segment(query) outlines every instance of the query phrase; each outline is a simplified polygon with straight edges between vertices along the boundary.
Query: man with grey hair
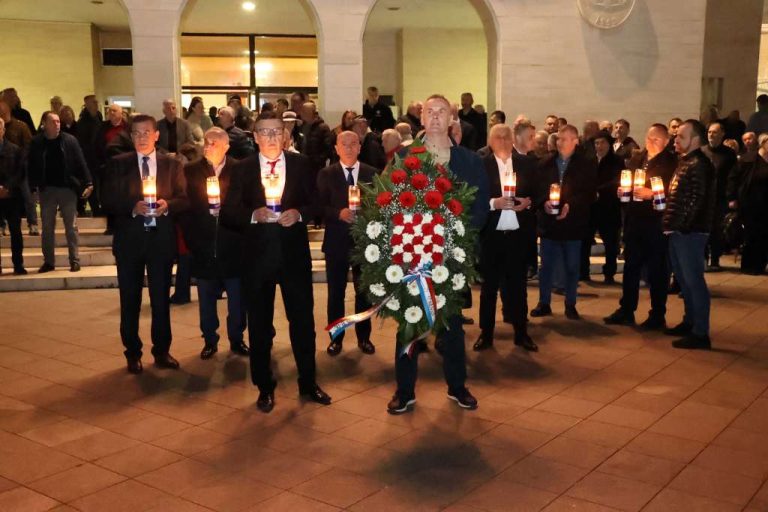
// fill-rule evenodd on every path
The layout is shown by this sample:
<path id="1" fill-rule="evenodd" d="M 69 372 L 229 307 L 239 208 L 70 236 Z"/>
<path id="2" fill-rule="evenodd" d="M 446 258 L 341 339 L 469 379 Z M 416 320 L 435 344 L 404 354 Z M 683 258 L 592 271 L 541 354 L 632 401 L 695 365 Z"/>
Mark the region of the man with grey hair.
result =
<path id="1" fill-rule="evenodd" d="M 158 121 L 158 130 L 160 134 L 157 146 L 163 148 L 172 154 L 176 154 L 184 144 L 194 144 L 194 139 L 191 127 L 187 121 L 178 117 L 176 100 L 171 99 L 167 99 L 163 101 L 163 109 L 164 118 Z"/>
<path id="2" fill-rule="evenodd" d="M 218 110 L 218 121 L 219 127 L 227 133 L 229 138 L 229 148 L 227 155 L 237 159 L 242 159 L 247 157 L 254 153 L 255 149 L 251 138 L 241 129 L 235 126 L 235 119 L 236 113 L 232 107 L 226 106 Z"/>
<path id="3" fill-rule="evenodd" d="M 405 114 L 398 119 L 399 125 L 404 123 L 408 125 L 411 138 L 415 137 L 417 133 L 423 129 L 423 126 L 421 122 L 421 116 L 423 105 L 421 102 L 416 101 L 412 101 L 408 106 Z M 403 131 L 398 130 L 401 134 L 404 137 Z M 394 129 L 398 129 L 396 125 Z"/>
<path id="4" fill-rule="evenodd" d="M 382 146 L 386 156 L 387 162 L 391 161 L 397 151 L 402 148 L 402 138 L 399 132 L 394 129 L 386 129 L 382 134 Z"/>
<path id="5" fill-rule="evenodd" d="M 401 145 L 405 146 L 409 145 L 414 141 L 412 132 L 411 127 L 408 123 L 402 122 L 395 125 L 395 130 L 400 134 L 401 138 Z"/>

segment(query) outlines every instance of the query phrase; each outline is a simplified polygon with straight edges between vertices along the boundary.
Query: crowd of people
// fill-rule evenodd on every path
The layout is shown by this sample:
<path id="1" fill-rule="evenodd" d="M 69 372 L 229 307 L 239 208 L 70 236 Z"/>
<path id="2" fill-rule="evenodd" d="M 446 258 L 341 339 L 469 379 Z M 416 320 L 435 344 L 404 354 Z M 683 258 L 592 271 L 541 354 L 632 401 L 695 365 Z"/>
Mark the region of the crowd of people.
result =
<path id="1" fill-rule="evenodd" d="M 56 95 L 36 126 L 12 87 L 0 94 L 0 213 L 10 232 L 14 274 L 25 274 L 21 220 L 26 214 L 30 234 L 37 234 L 37 202 L 42 220 L 42 273 L 54 270 L 55 223 L 59 211 L 65 228 L 71 272 L 79 271 L 77 215 L 107 216 L 117 267 L 121 309 L 121 333 L 129 373 L 142 373 L 142 346 L 138 327 L 145 271 L 152 305 L 152 355 L 158 368 L 179 368 L 171 353 L 170 304 L 190 302 L 190 276 L 197 282 L 203 360 L 219 351 L 217 300 L 227 293 L 227 337 L 233 353 L 250 357 L 252 382 L 261 390 L 256 406 L 268 413 L 274 406 L 274 381 L 270 365 L 276 285 L 280 284 L 302 396 L 325 405 L 332 400 L 316 383 L 312 267 L 307 226 L 325 227 L 323 248 L 328 285 L 327 322 L 343 317 L 348 272 L 352 269 L 356 313 L 371 307 L 359 286 L 360 267 L 351 260 L 353 244 L 349 229 L 356 216 L 347 203 L 347 187 L 373 181 L 414 139 L 421 139 L 439 162 L 448 164 L 460 180 L 478 186 L 474 223 L 480 230 L 478 270 L 480 275 L 479 336 L 472 347 L 479 352 L 493 345 L 498 296 L 505 321 L 514 327 L 514 343 L 527 351 L 539 351 L 527 328 L 528 318 L 553 315 L 552 293 L 564 294 L 564 317 L 578 321 L 578 281 L 590 280 L 590 255 L 598 233 L 605 249 L 604 284 L 614 286 L 619 258 L 624 260 L 621 300 L 615 312 L 604 319 L 607 324 L 634 325 L 641 282 L 648 283 L 652 308 L 638 329 L 663 331 L 676 337 L 675 348 L 709 349 L 709 294 L 703 273 L 719 270 L 722 255 L 740 251 L 742 273 L 764 274 L 768 258 L 768 95 L 758 97 L 758 111 L 744 124 L 736 111 L 722 120 L 711 108 L 699 119 L 677 119 L 648 127 L 641 145 L 630 136 L 630 121 L 585 121 L 581 132 L 563 117 L 547 115 L 541 130 L 522 114 L 509 123 L 504 111 L 487 112 L 466 92 L 456 104 L 439 95 L 411 103 L 397 120 L 375 87 L 370 87 L 361 114 L 349 109 L 333 129 L 318 113 L 316 104 L 301 91 L 252 112 L 233 94 L 225 107 L 206 109 L 198 96 L 180 113 L 175 99 L 163 101 L 161 120 L 139 113 L 128 116 L 119 105 L 109 105 L 104 120 L 95 95 L 85 96 L 79 116 Z M 443 357 L 449 396 L 465 409 L 478 406 L 465 384 L 464 325 L 474 320 L 459 314 L 434 344 Z M 416 356 L 396 359 L 397 388 L 388 412 L 405 413 L 415 403 Z M 675 327 L 666 327 L 667 293 L 676 285 L 684 301 L 685 315 Z M 374 354 L 370 322 L 360 322 L 355 329 L 358 347 L 365 354 Z M 215 176 L 220 188 L 221 209 L 211 210 L 205 183 Z M 141 180 L 152 177 L 157 185 L 157 204 L 145 202 Z M 527 281 L 538 276 L 538 302 L 529 312 Z M 516 175 L 515 196 L 502 193 L 506 170 Z M 343 336 L 330 340 L 326 352 L 335 357 L 344 349 Z M 266 183 L 277 193 L 279 208 L 268 202 Z M 170 296 L 173 262 L 178 262 L 175 295 Z M 627 189 L 621 176 L 633 172 L 634 184 Z"/>

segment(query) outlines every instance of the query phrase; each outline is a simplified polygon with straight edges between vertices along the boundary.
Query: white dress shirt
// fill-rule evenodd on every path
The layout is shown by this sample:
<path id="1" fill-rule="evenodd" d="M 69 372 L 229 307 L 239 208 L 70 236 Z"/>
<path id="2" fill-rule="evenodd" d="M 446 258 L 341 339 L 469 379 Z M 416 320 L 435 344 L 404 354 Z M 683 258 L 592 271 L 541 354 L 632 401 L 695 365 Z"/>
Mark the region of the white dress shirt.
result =
<path id="1" fill-rule="evenodd" d="M 153 177 L 157 180 L 157 153 L 158 152 L 154 151 L 147 155 L 137 152 L 138 165 L 139 173 L 140 178 L 143 179 L 143 169 L 144 157 L 148 157 L 147 163 L 149 168 L 149 176 Z M 156 227 L 156 220 L 153 216 L 149 223 L 145 223 L 146 227 Z M 167 210 L 164 215 L 168 214 Z M 135 217 L 135 213 L 133 216 Z"/>
<path id="2" fill-rule="evenodd" d="M 502 231 L 517 230 L 520 226 L 516 214 L 513 210 L 502 210 L 495 230 Z M 512 161 L 511 157 L 504 161 L 497 156 L 494 155 L 497 163 L 502 191 L 503 195 L 504 178 L 504 174 L 507 169 L 512 169 Z M 490 201 L 490 210 L 493 211 L 495 210 L 493 197 Z"/>
<path id="3" fill-rule="evenodd" d="M 353 166 L 348 166 L 353 169 L 352 173 L 355 185 L 358 185 L 360 162 L 356 161 Z M 347 170 L 347 166 L 340 162 L 339 163 L 341 166 L 343 173 L 345 181 L 348 181 L 348 177 L 349 173 Z"/>

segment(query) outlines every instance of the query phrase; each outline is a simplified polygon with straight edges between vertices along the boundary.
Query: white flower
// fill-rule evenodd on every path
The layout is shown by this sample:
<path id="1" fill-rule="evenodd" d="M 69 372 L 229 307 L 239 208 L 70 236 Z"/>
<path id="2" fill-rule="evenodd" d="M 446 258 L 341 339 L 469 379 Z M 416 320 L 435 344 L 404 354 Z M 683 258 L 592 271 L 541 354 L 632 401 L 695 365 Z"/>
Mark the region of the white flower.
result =
<path id="1" fill-rule="evenodd" d="M 414 246 L 414 253 L 419 255 L 423 255 L 424 253 L 424 247 L 422 244 L 418 244 Z"/>
<path id="2" fill-rule="evenodd" d="M 390 309 L 391 310 L 396 311 L 400 309 L 400 305 L 399 300 L 393 297 L 386 303 L 386 307 Z"/>
<path id="3" fill-rule="evenodd" d="M 411 253 L 403 253 L 403 262 L 405 263 L 409 263 L 411 262 L 413 258 L 413 254 Z"/>
<path id="4" fill-rule="evenodd" d="M 366 230 L 367 235 L 370 239 L 374 239 L 381 235 L 383 231 L 383 225 L 379 222 L 375 221 L 367 224 Z"/>
<path id="5" fill-rule="evenodd" d="M 422 225 L 414 225 L 414 234 L 417 235 L 421 235 L 422 233 Z"/>
<path id="6" fill-rule="evenodd" d="M 423 237 L 423 243 L 424 245 L 428 245 L 432 243 L 432 237 L 431 235 L 427 235 Z"/>
<path id="7" fill-rule="evenodd" d="M 421 257 L 421 264 L 424 265 L 429 264 L 427 263 L 432 263 L 432 254 L 430 253 L 424 253 Z"/>
<path id="8" fill-rule="evenodd" d="M 413 324 L 418 323 L 421 319 L 423 315 L 421 308 L 415 306 L 411 306 L 405 310 L 404 314 L 406 321 Z"/>
<path id="9" fill-rule="evenodd" d="M 452 290 L 457 291 L 462 290 L 465 286 L 466 282 L 466 278 L 463 274 L 459 273 L 460 274 L 454 274 L 452 278 L 452 284 L 453 282 Z"/>
<path id="10" fill-rule="evenodd" d="M 370 244 L 366 248 L 364 253 L 366 260 L 370 263 L 374 263 L 378 261 L 380 257 L 380 251 L 378 246 Z"/>
<path id="11" fill-rule="evenodd" d="M 431 213 L 427 213 L 423 215 L 422 219 L 422 223 L 425 224 L 429 224 L 432 222 L 433 218 L 433 217 Z"/>
<path id="12" fill-rule="evenodd" d="M 420 292 L 419 288 L 415 280 L 408 283 L 407 288 L 410 295 L 415 296 L 419 296 Z"/>
<path id="13" fill-rule="evenodd" d="M 404 234 L 403 237 L 403 244 L 408 244 L 412 243 L 414 236 L 415 235 L 409 234 Z"/>
<path id="14" fill-rule="evenodd" d="M 391 265 L 385 270 L 385 275 L 387 279 L 390 283 L 399 283 L 402 279 L 404 274 L 400 266 L 396 265 Z"/>
<path id="15" fill-rule="evenodd" d="M 400 225 L 393 227 L 393 234 L 402 234 L 404 230 L 404 226 Z"/>
<path id="16" fill-rule="evenodd" d="M 376 296 L 381 297 L 385 295 L 386 291 L 385 286 L 381 283 L 377 283 L 370 285 L 369 289 L 372 294 Z"/>
<path id="17" fill-rule="evenodd" d="M 403 246 L 401 243 L 400 245 L 396 245 L 392 247 L 392 252 L 393 256 L 395 254 L 402 253 L 403 251 Z"/>
<path id="18" fill-rule="evenodd" d="M 446 302 L 446 298 L 443 294 L 439 294 L 437 295 L 436 296 L 436 308 L 441 310 L 444 306 Z"/>
<path id="19" fill-rule="evenodd" d="M 444 226 L 439 224 L 434 227 L 434 234 L 442 236 L 444 236 Z"/>
<path id="20" fill-rule="evenodd" d="M 459 247 L 455 247 L 452 251 L 452 255 L 454 259 L 460 263 L 464 262 L 466 258 L 466 254 L 464 250 L 463 249 Z"/>
<path id="21" fill-rule="evenodd" d="M 432 279 L 435 284 L 440 284 L 446 281 L 450 275 L 448 270 L 445 266 L 441 265 L 436 265 L 432 271 Z"/>
<path id="22" fill-rule="evenodd" d="M 404 224 L 409 224 L 413 222 L 413 215 L 411 214 L 405 214 L 404 217 Z"/>
<path id="23" fill-rule="evenodd" d="M 452 225 L 452 226 L 454 230 L 458 236 L 463 237 L 465 234 L 465 228 L 462 222 L 460 221 L 454 221 Z"/>
<path id="24" fill-rule="evenodd" d="M 444 249 L 442 245 L 433 244 L 433 253 L 442 253 Z"/>

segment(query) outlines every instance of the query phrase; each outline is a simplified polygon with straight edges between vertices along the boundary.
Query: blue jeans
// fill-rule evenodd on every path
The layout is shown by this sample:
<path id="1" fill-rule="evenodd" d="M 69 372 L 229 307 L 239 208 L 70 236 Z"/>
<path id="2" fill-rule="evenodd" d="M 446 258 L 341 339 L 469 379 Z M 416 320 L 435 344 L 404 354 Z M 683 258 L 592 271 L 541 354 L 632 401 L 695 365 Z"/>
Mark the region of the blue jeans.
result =
<path id="1" fill-rule="evenodd" d="M 217 310 L 217 300 L 222 291 L 226 291 L 228 312 L 227 317 L 227 333 L 231 346 L 243 342 L 243 334 L 246 327 L 246 310 L 241 291 L 241 283 L 239 278 L 215 279 L 205 279 L 197 278 L 197 284 L 201 331 L 206 345 L 216 346 L 219 339 L 217 332 L 219 325 Z"/>
<path id="2" fill-rule="evenodd" d="M 685 312 L 683 322 L 691 326 L 693 334 L 699 336 L 709 336 L 710 294 L 704 276 L 705 257 L 704 252 L 708 238 L 708 233 L 694 233 L 684 234 L 674 231 L 669 237 L 669 252 L 671 264 L 682 291 L 684 302 Z"/>
<path id="3" fill-rule="evenodd" d="M 579 272 L 581 244 L 581 240 L 556 240 L 541 238 L 541 269 L 539 277 L 539 284 L 540 292 L 539 303 L 549 305 L 551 302 L 551 295 L 556 267 L 561 266 L 564 270 L 565 304 L 573 307 L 576 303 Z"/>

